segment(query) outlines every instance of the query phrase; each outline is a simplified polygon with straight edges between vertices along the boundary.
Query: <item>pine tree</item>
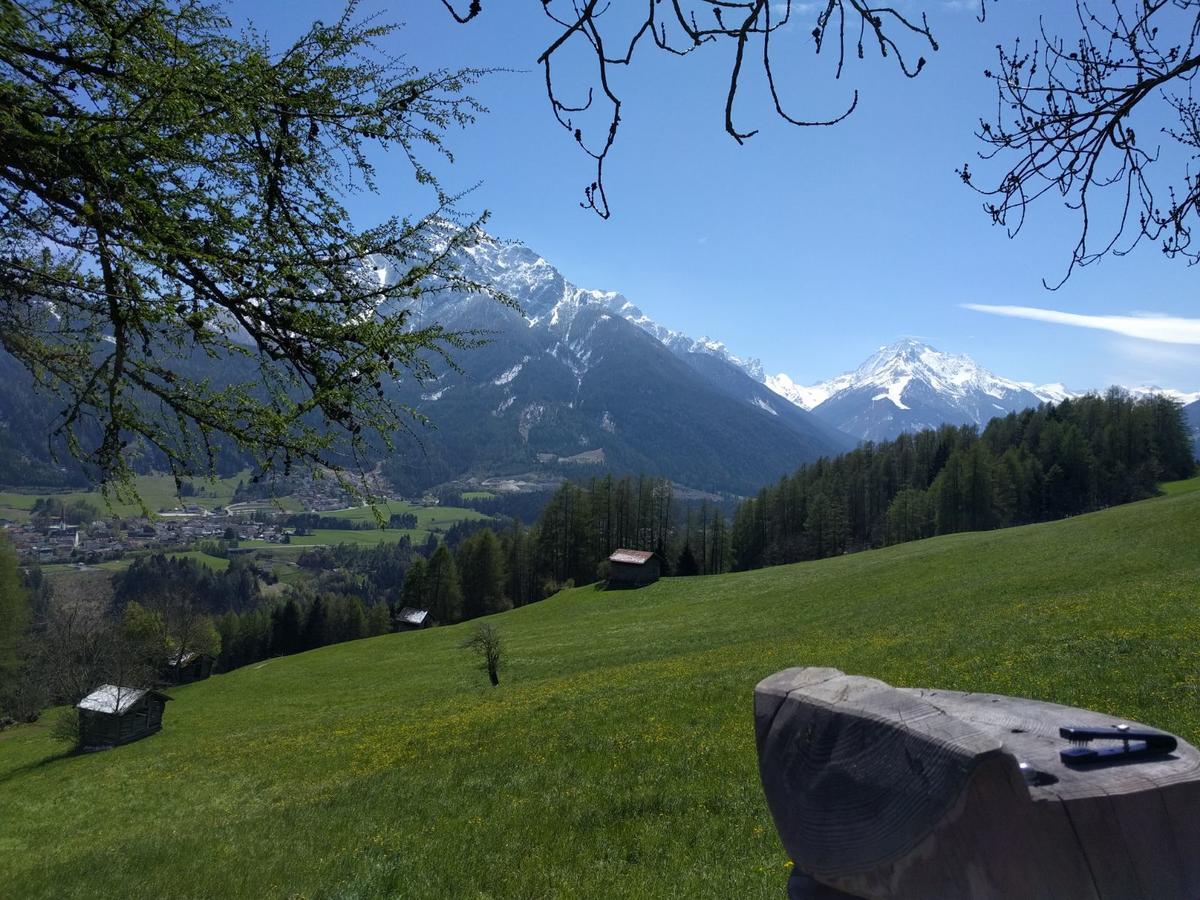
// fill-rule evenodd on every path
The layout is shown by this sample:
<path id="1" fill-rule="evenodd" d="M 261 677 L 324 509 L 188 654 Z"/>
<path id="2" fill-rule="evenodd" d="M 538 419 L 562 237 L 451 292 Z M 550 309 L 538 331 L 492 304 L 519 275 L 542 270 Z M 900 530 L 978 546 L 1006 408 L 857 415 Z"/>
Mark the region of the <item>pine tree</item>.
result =
<path id="1" fill-rule="evenodd" d="M 699 565 L 692 550 L 690 543 L 686 543 L 679 555 L 675 570 L 675 575 L 680 576 L 691 576 L 699 574 L 700 570 Z"/>
<path id="2" fill-rule="evenodd" d="M 303 616 L 297 601 L 293 598 L 278 606 L 272 611 L 270 647 L 272 655 L 277 656 L 289 655 L 300 651 Z"/>
<path id="3" fill-rule="evenodd" d="M 424 557 L 418 557 L 413 560 L 406 574 L 402 591 L 401 602 L 403 606 L 415 609 L 428 609 L 427 600 L 427 580 L 428 568 Z"/>
<path id="4" fill-rule="evenodd" d="M 511 608 L 512 604 L 505 595 L 505 574 L 503 557 L 499 541 L 491 529 L 483 529 L 472 536 L 459 547 L 458 564 L 464 601 L 464 618 L 470 619 Z"/>
<path id="5" fill-rule="evenodd" d="M 314 600 L 309 609 L 304 623 L 300 643 L 303 649 L 312 649 L 323 646 L 329 642 L 327 638 L 328 622 L 328 611 L 323 597 L 318 595 Z"/>
<path id="6" fill-rule="evenodd" d="M 440 544 L 429 560 L 426 582 L 426 597 L 429 611 L 437 622 L 450 623 L 460 621 L 463 616 L 463 599 L 459 575 L 453 556 L 445 544 Z"/>
<path id="7" fill-rule="evenodd" d="M 368 636 L 376 636 L 391 633 L 391 618 L 388 607 L 385 603 L 376 603 L 367 611 L 367 628 Z"/>

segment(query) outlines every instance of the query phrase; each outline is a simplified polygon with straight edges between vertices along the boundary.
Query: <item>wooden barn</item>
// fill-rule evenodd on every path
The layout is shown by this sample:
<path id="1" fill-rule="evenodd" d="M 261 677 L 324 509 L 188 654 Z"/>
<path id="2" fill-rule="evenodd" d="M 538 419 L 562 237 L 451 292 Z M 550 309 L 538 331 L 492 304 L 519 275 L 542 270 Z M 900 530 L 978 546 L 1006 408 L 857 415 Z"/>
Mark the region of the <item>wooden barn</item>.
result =
<path id="1" fill-rule="evenodd" d="M 166 661 L 166 679 L 170 682 L 176 684 L 184 684 L 209 678 L 215 664 L 215 657 L 209 654 L 189 652 L 181 655 L 172 654 Z"/>
<path id="2" fill-rule="evenodd" d="M 617 549 L 608 557 L 609 568 L 608 587 L 638 587 L 652 583 L 658 580 L 661 574 L 661 561 L 655 552 L 624 549 Z"/>
<path id="3" fill-rule="evenodd" d="M 142 738 L 161 730 L 165 703 L 172 698 L 158 691 L 105 684 L 98 688 L 78 703 L 81 727 L 81 745 L 84 750 L 106 749 Z"/>
<path id="4" fill-rule="evenodd" d="M 428 610 L 405 607 L 396 615 L 396 627 L 398 631 L 414 630 L 429 627 L 432 623 Z"/>

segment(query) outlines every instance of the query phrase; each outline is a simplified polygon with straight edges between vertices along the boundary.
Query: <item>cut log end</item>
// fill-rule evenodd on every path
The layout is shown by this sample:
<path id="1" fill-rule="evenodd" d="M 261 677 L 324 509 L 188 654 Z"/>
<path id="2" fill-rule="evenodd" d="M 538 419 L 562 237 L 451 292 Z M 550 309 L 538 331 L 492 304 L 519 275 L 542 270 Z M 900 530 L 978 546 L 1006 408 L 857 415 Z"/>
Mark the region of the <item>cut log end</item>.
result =
<path id="1" fill-rule="evenodd" d="M 1111 726 L 1117 722 L 1100 713 L 1020 698 L 920 689 L 897 689 L 875 679 L 844 675 L 836 669 L 796 668 L 771 675 L 756 687 L 755 712 L 760 774 L 776 827 L 799 872 L 822 885 L 860 897 L 1200 897 L 1200 753 L 1185 742 L 1165 758 L 1087 768 L 1065 766 L 1058 754 L 1066 744 L 1057 734 L 1062 725 Z"/>

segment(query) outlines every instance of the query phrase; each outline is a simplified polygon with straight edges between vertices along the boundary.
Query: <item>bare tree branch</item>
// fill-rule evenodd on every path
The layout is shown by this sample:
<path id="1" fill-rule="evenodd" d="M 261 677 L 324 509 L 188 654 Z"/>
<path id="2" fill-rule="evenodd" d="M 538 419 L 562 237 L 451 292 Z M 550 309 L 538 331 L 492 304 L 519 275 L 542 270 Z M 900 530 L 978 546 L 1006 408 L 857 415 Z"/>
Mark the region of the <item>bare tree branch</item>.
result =
<path id="1" fill-rule="evenodd" d="M 1200 3 L 1195 0 L 1109 0 L 1095 4 L 1077 0 L 1074 10 L 1080 33 L 1072 41 L 1047 33 L 1043 22 L 1029 50 L 1017 39 L 1009 50 L 999 46 L 999 68 L 983 73 L 997 85 L 996 116 L 981 121 L 977 135 L 987 146 L 980 159 L 1001 161 L 1006 171 L 996 180 L 980 186 L 966 163 L 959 171 L 961 179 L 986 197 L 985 211 L 1012 236 L 1019 232 L 1032 205 L 1048 194 L 1057 194 L 1079 218 L 1079 232 L 1067 271 L 1048 287 L 1059 288 L 1078 266 L 1093 264 L 1108 255 L 1124 256 L 1144 239 L 1159 242 L 1165 256 L 1184 256 L 1190 264 L 1200 259 L 1200 248 L 1192 245 L 1192 230 L 1200 204 L 1200 181 L 1194 167 L 1200 147 L 1200 111 L 1191 86 L 1200 66 Z M 1153 124 L 1173 117 L 1179 124 L 1157 129 L 1169 142 L 1166 150 L 1141 123 Z M 1162 165 L 1177 165 L 1182 161 L 1183 175 L 1161 180 L 1152 177 Z M 1116 192 L 1115 205 L 1102 204 L 1101 197 Z"/>
<path id="2" fill-rule="evenodd" d="M 805 117 L 788 112 L 778 87 L 773 60 L 777 41 L 787 37 L 792 50 L 805 32 L 796 25 L 802 9 L 813 13 L 812 48 L 818 56 L 826 46 L 830 27 L 837 54 L 834 80 L 842 77 L 846 55 L 847 20 L 858 25 L 855 55 L 864 59 L 867 35 L 881 58 L 893 58 L 904 76 L 915 77 L 925 66 L 924 48 L 935 51 L 939 48 L 924 14 L 917 19 L 890 6 L 875 6 L 865 0 L 829 0 L 815 10 L 791 0 L 644 0 L 644 13 L 626 14 L 636 6 L 632 1 L 623 6 L 598 0 L 543 0 L 542 8 L 559 32 L 539 56 L 553 116 L 595 164 L 595 177 L 585 188 L 582 206 L 607 219 L 611 213 L 604 182 L 604 164 L 615 142 L 621 121 L 622 100 L 611 81 L 611 67 L 631 67 L 638 49 L 649 44 L 673 56 L 685 56 L 706 45 L 731 45 L 731 57 L 724 109 L 724 130 L 740 145 L 759 132 L 737 125 L 737 100 L 747 71 L 748 49 L 755 41 L 761 44 L 761 68 L 777 115 L 787 123 L 802 127 L 829 126 L 842 121 L 856 109 L 860 95 L 853 89 L 845 105 L 831 116 Z M 554 74 L 553 61 L 570 48 L 579 44 L 594 58 L 594 74 L 581 103 L 566 101 Z M 451 0 L 441 0 L 458 23 L 474 20 L 482 12 L 482 0 L 472 0 L 466 12 L 459 13 Z M 592 110 L 597 97 L 607 102 L 607 114 L 601 113 L 598 127 L 577 117 Z M 609 44 L 622 48 L 614 55 L 606 48 Z"/>

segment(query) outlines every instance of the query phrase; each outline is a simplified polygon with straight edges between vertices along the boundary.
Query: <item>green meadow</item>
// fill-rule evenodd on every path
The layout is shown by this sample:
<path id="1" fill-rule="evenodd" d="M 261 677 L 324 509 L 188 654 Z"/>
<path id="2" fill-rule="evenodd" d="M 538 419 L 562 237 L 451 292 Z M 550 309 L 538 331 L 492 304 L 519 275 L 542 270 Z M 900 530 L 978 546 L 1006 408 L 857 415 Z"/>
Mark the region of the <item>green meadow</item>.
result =
<path id="1" fill-rule="evenodd" d="M 135 486 L 146 508 L 153 512 L 178 506 L 181 502 L 211 508 L 227 504 L 232 498 L 239 476 L 216 480 L 197 479 L 191 480 L 201 495 L 180 499 L 177 495 L 174 480 L 168 475 L 144 475 L 135 477 Z M 102 515 L 114 514 L 127 516 L 140 514 L 142 509 L 138 504 L 119 502 L 113 496 L 111 506 L 107 505 L 103 494 L 99 491 L 51 492 L 11 492 L 0 492 L 0 518 L 8 518 L 15 521 L 25 521 L 36 500 L 42 497 L 49 497 L 67 504 L 81 500 L 95 505 Z"/>
<path id="2" fill-rule="evenodd" d="M 427 532 L 433 530 L 442 530 L 458 522 L 489 518 L 484 514 L 468 508 L 445 506 L 424 506 L 411 504 L 400 501 L 385 501 L 376 505 L 383 516 L 385 523 L 393 513 L 410 513 L 415 515 L 417 520 L 417 529 Z M 371 522 L 376 521 L 371 506 L 359 506 L 341 510 L 322 511 L 320 515 L 335 518 L 347 519 L 358 522 Z"/>
<path id="3" fill-rule="evenodd" d="M 839 558 L 725 576 L 666 580 L 639 591 L 574 590 L 493 618 L 507 642 L 506 667 L 495 690 L 460 646 L 473 624 L 381 637 L 274 660 L 171 691 L 163 732 L 135 744 L 98 754 L 62 756 L 41 724 L 0 732 L 0 893 L 14 897 L 334 897 L 338 898 L 781 897 L 789 868 L 760 793 L 753 740 L 752 693 L 756 681 L 788 665 L 827 665 L 897 683 L 1016 694 L 1106 711 L 1200 741 L 1200 480 L 1171 486 L 1163 497 L 1065 521 L 986 533 L 960 534 Z"/>

